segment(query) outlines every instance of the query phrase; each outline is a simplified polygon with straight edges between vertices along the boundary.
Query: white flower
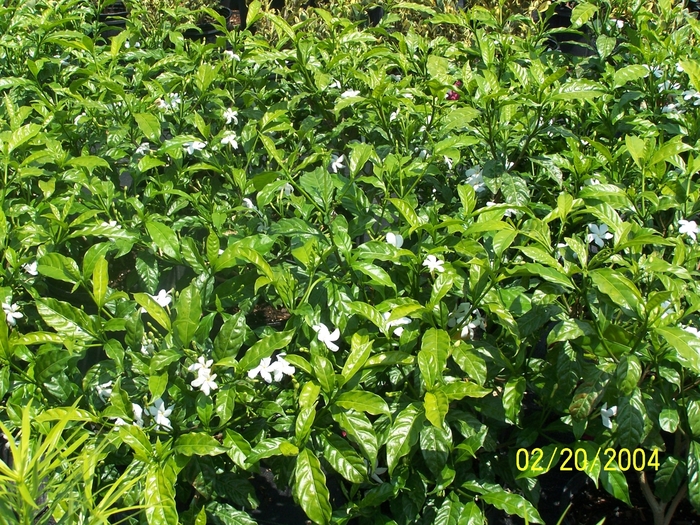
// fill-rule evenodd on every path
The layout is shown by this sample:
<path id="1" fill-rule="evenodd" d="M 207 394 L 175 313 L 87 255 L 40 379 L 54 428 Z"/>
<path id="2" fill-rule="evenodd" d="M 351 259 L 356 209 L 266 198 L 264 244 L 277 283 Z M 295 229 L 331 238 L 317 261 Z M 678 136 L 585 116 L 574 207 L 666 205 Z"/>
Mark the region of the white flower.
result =
<path id="1" fill-rule="evenodd" d="M 344 155 L 339 156 L 335 154 L 334 153 L 331 157 L 331 162 L 330 171 L 333 173 L 337 173 L 340 169 L 344 168 Z"/>
<path id="2" fill-rule="evenodd" d="M 235 132 L 233 131 L 227 131 L 224 136 L 221 140 L 221 144 L 227 145 L 231 145 L 234 149 L 238 149 L 237 136 Z"/>
<path id="3" fill-rule="evenodd" d="M 207 360 L 205 356 L 199 356 L 198 361 L 189 366 L 188 369 L 189 371 L 198 373 L 199 371 L 204 369 L 209 370 L 213 363 L 213 359 Z"/>
<path id="4" fill-rule="evenodd" d="M 386 242 L 391 245 L 398 249 L 402 247 L 404 239 L 403 239 L 402 235 L 393 233 L 394 232 L 390 232 L 386 234 Z"/>
<path id="5" fill-rule="evenodd" d="M 289 362 L 284 359 L 284 353 L 282 353 L 277 356 L 277 361 L 270 366 L 268 369 L 274 373 L 274 380 L 277 382 L 281 381 L 285 375 L 291 376 L 295 373 L 295 369 Z"/>
<path id="6" fill-rule="evenodd" d="M 398 116 L 400 111 L 400 108 L 398 108 L 398 109 L 390 114 L 390 116 L 389 121 L 391 122 L 395 120 Z"/>
<path id="7" fill-rule="evenodd" d="M 453 165 L 452 161 L 449 157 L 445 156 L 443 156 L 445 164 L 447 165 L 449 171 L 450 169 L 451 171 Z"/>
<path id="8" fill-rule="evenodd" d="M 135 154 L 138 155 L 143 156 L 150 152 L 150 146 L 148 142 L 144 142 L 136 149 Z"/>
<path id="9" fill-rule="evenodd" d="M 233 50 L 225 50 L 224 53 L 229 60 L 233 60 L 240 61 L 240 56 L 232 51 Z"/>
<path id="10" fill-rule="evenodd" d="M 697 240 L 696 236 L 700 231 L 695 221 L 679 220 L 678 222 L 679 226 L 679 230 L 678 230 L 680 234 L 684 234 L 690 236 L 693 240 Z"/>
<path id="11" fill-rule="evenodd" d="M 116 220 L 112 220 L 108 222 L 104 221 L 99 225 L 103 227 L 117 228 L 118 229 L 122 227 L 116 223 L 118 222 Z"/>
<path id="12" fill-rule="evenodd" d="M 485 321 L 480 312 L 477 309 L 473 314 L 474 317 L 464 326 L 463 326 L 461 331 L 460 338 L 464 340 L 467 339 L 474 339 L 475 330 L 478 328 L 485 329 Z"/>
<path id="13" fill-rule="evenodd" d="M 600 413 L 603 425 L 607 428 L 612 429 L 612 425 L 611 418 L 617 414 L 617 406 L 614 406 L 609 409 L 607 407 L 607 402 L 602 407 Z"/>
<path id="14" fill-rule="evenodd" d="M 658 85 L 659 92 L 660 91 L 676 90 L 680 89 L 680 84 L 678 83 L 674 83 L 669 80 L 666 80 Z"/>
<path id="15" fill-rule="evenodd" d="M 214 380 L 217 376 L 217 374 L 212 374 L 210 369 L 207 367 L 199 368 L 197 378 L 190 383 L 192 387 L 197 388 L 207 396 L 209 396 L 211 391 L 217 389 L 218 387 Z"/>
<path id="16" fill-rule="evenodd" d="M 411 319 L 407 317 L 404 317 L 387 322 L 387 328 L 392 328 L 396 327 L 393 331 L 394 335 L 400 337 L 404 330 L 403 325 L 407 325 L 411 323 Z M 388 321 L 391 315 L 391 312 L 385 312 L 383 315 L 384 319 Z"/>
<path id="17" fill-rule="evenodd" d="M 605 224 L 598 225 L 594 224 L 589 224 L 588 227 L 590 232 L 587 237 L 589 243 L 595 243 L 598 247 L 602 248 L 606 240 L 613 238 L 613 234 L 608 231 L 608 226 Z"/>
<path id="18" fill-rule="evenodd" d="M 173 407 L 166 407 L 166 406 L 161 398 L 157 398 L 154 402 L 154 405 L 148 409 L 150 415 L 155 419 L 156 427 L 158 429 L 171 429 L 171 423 L 169 417 L 173 411 Z"/>
<path id="19" fill-rule="evenodd" d="M 156 101 L 156 104 L 159 109 L 163 109 L 164 110 L 169 108 L 169 104 L 163 99 L 162 98 L 158 98 Z"/>
<path id="20" fill-rule="evenodd" d="M 189 142 L 183 144 L 183 146 L 189 155 L 193 154 L 196 151 L 201 151 L 206 147 L 207 143 L 199 141 L 193 141 Z"/>
<path id="21" fill-rule="evenodd" d="M 341 85 L 339 81 L 338 80 L 334 80 L 328 85 L 328 89 L 341 89 Z"/>
<path id="22" fill-rule="evenodd" d="M 682 111 L 679 111 L 678 106 L 679 105 L 671 103 L 662 107 L 662 114 L 667 114 L 682 113 Z"/>
<path id="23" fill-rule="evenodd" d="M 272 374 L 276 370 L 271 365 L 271 357 L 262 358 L 258 367 L 253 369 L 248 372 L 248 378 L 253 379 L 258 375 L 268 383 L 272 383 Z"/>
<path id="24" fill-rule="evenodd" d="M 349 89 L 351 90 L 347 90 L 340 95 L 340 98 L 348 98 L 358 96 L 361 92 L 357 90 L 353 90 Z"/>
<path id="25" fill-rule="evenodd" d="M 38 275 L 38 271 L 37 269 L 38 265 L 37 261 L 33 261 L 33 262 L 22 265 L 23 270 L 28 274 L 32 276 L 36 276 Z"/>
<path id="26" fill-rule="evenodd" d="M 653 73 L 657 78 L 661 78 L 663 75 L 663 71 L 660 67 L 656 66 L 657 67 L 651 67 L 648 65 L 644 64 L 643 67 L 644 67 L 649 71 Z"/>
<path id="27" fill-rule="evenodd" d="M 294 188 L 290 183 L 286 183 L 283 187 L 282 190 L 285 196 L 289 196 L 293 194 L 294 192 Z"/>
<path id="28" fill-rule="evenodd" d="M 473 187 L 476 192 L 481 192 L 487 189 L 483 178 L 482 171 L 480 166 L 476 166 L 468 170 L 465 174 L 466 180 L 465 182 Z"/>
<path id="29" fill-rule="evenodd" d="M 74 125 L 78 125 L 81 119 L 86 116 L 86 113 L 84 112 L 75 117 L 74 121 Z"/>
<path id="30" fill-rule="evenodd" d="M 700 332 L 697 328 L 690 326 L 680 326 L 683 330 L 700 338 Z"/>
<path id="31" fill-rule="evenodd" d="M 683 100 L 689 101 L 692 100 L 693 102 L 693 106 L 700 106 L 700 93 L 699 93 L 693 89 L 689 89 L 689 90 L 683 92 Z"/>
<path id="32" fill-rule="evenodd" d="M 444 261 L 439 259 L 435 255 L 429 254 L 423 262 L 423 266 L 427 266 L 431 273 L 434 271 L 438 271 L 440 273 L 444 272 L 444 266 L 443 268 Z"/>
<path id="33" fill-rule="evenodd" d="M 624 27 L 625 23 L 624 21 L 619 19 L 611 18 L 610 21 L 615 23 L 615 24 L 618 29 L 622 29 Z"/>
<path id="34" fill-rule="evenodd" d="M 143 408 L 139 405 L 135 403 L 132 403 L 132 409 L 134 416 L 134 424 L 140 427 L 143 427 Z"/>
<path id="35" fill-rule="evenodd" d="M 112 393 L 112 388 L 113 382 L 109 381 L 106 383 L 97 385 L 96 388 L 97 395 L 105 402 L 108 401 Z"/>
<path id="36" fill-rule="evenodd" d="M 19 305 L 15 304 L 10 305 L 6 303 L 2 303 L 2 308 L 5 314 L 6 321 L 10 327 L 16 326 L 16 320 L 22 318 L 23 314 L 19 310 Z"/>
<path id="37" fill-rule="evenodd" d="M 161 288 L 157 296 L 151 296 L 161 307 L 165 307 L 169 305 L 172 301 L 171 292 Z"/>
<path id="38" fill-rule="evenodd" d="M 331 333 L 326 325 L 322 323 L 317 324 L 312 327 L 317 333 L 317 337 L 319 341 L 323 342 L 329 350 L 333 352 L 337 352 L 340 348 L 333 342 L 339 339 L 340 335 L 339 329 L 337 328 Z"/>
<path id="39" fill-rule="evenodd" d="M 256 209 L 256 207 L 250 198 L 243 198 L 242 203 L 243 206 L 250 209 Z"/>
<path id="40" fill-rule="evenodd" d="M 226 120 L 226 125 L 231 124 L 232 121 L 234 124 L 238 124 L 238 117 L 237 119 L 238 112 L 232 109 L 232 108 L 228 108 L 224 111 L 223 116 Z"/>
<path id="41" fill-rule="evenodd" d="M 170 98 L 170 102 L 169 107 L 172 109 L 174 109 L 183 101 L 178 93 L 173 93 Z"/>

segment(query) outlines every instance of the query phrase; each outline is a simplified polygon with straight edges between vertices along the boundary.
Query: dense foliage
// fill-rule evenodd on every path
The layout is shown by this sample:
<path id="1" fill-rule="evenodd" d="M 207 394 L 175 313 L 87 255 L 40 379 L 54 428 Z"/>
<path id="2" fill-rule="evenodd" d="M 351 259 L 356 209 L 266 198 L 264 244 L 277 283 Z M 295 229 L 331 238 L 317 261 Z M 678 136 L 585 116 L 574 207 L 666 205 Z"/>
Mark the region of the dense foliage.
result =
<path id="1" fill-rule="evenodd" d="M 249 478 L 262 466 L 270 468 L 315 524 L 481 524 L 495 508 L 538 524 L 539 477 L 558 462 L 523 465 L 516 450 L 540 448 L 547 459 L 563 448 L 584 449 L 589 460 L 576 465 L 623 503 L 629 501 L 628 480 L 640 483 L 659 525 L 685 497 L 700 511 L 700 309 L 698 229 L 700 68 L 697 19 L 670 0 L 578 3 L 571 18 L 586 57 L 561 53 L 554 32 L 530 18 L 476 7 L 455 14 L 412 3 L 392 4 L 378 27 L 336 16 L 336 10 L 313 9 L 295 26 L 251 3 L 248 23 L 274 27 L 275 38 L 217 23 L 223 35 L 216 43 L 186 41 L 177 11 L 169 11 L 157 28 L 135 3 L 125 30 L 110 39 L 100 37 L 99 6 L 73 0 L 7 1 L 0 8 L 0 251 L 0 297 L 6 322 L 0 322 L 0 420 L 7 445 L 0 468 L 0 522 L 105 523 L 108 518 L 134 524 L 254 524 L 246 512 L 259 505 Z M 648 462 L 638 476 L 596 454 L 605 449 L 644 449 Z M 466 38 L 426 37 L 423 25 L 442 35 L 463 34 Z M 417 31 L 396 31 L 410 19 Z M 331 503 L 330 484 L 341 493 Z"/>

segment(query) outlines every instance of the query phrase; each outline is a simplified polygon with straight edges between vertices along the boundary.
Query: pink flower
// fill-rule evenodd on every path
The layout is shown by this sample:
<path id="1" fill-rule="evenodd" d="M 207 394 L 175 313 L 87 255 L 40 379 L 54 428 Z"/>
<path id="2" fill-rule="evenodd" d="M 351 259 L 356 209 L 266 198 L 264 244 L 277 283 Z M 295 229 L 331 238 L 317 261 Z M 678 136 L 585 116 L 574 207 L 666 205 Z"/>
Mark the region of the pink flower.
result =
<path id="1" fill-rule="evenodd" d="M 460 99 L 460 94 L 452 90 L 449 90 L 446 95 L 446 99 L 452 101 L 456 101 Z"/>

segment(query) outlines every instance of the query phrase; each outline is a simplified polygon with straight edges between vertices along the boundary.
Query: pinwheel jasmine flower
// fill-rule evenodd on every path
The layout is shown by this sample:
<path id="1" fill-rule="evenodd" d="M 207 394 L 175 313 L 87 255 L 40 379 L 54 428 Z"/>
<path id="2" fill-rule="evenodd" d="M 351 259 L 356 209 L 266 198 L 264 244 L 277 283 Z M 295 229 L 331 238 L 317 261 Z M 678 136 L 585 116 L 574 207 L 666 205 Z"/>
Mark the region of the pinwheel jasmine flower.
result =
<path id="1" fill-rule="evenodd" d="M 452 168 L 453 163 L 451 159 L 449 157 L 445 156 L 443 156 L 444 161 L 448 168 L 448 170 L 451 170 Z"/>
<path id="2" fill-rule="evenodd" d="M 588 227 L 590 232 L 587 237 L 589 243 L 593 243 L 602 248 L 606 240 L 613 238 L 613 234 L 608 231 L 608 226 L 605 224 L 598 225 L 594 224 L 589 224 Z"/>
<path id="3" fill-rule="evenodd" d="M 617 412 L 617 406 L 614 406 L 609 409 L 607 407 L 607 402 L 602 407 L 600 413 L 603 425 L 607 428 L 612 429 L 612 425 L 611 418 L 615 416 Z"/>
<path id="4" fill-rule="evenodd" d="M 485 184 L 482 173 L 482 170 L 480 166 L 476 166 L 468 170 L 465 174 L 466 180 L 465 182 L 473 187 L 476 192 L 481 192 L 486 190 Z"/>
<path id="5" fill-rule="evenodd" d="M 173 407 L 166 407 L 166 406 L 161 398 L 157 398 L 154 402 L 154 405 L 148 409 L 150 415 L 154 418 L 157 429 L 162 429 L 171 430 L 171 423 L 169 417 L 173 411 Z"/>
<path id="6" fill-rule="evenodd" d="M 324 343 L 328 349 L 333 352 L 337 352 L 340 348 L 333 342 L 338 340 L 340 336 L 340 332 L 338 328 L 337 328 L 331 333 L 326 325 L 322 323 L 317 324 L 312 327 L 317 333 L 317 337 L 319 341 Z"/>
<path id="7" fill-rule="evenodd" d="M 283 187 L 282 189 L 285 196 L 289 196 L 293 194 L 294 192 L 294 188 L 290 183 L 286 183 Z"/>
<path id="8" fill-rule="evenodd" d="M 33 261 L 33 262 L 22 265 L 23 270 L 28 274 L 31 276 L 37 276 L 38 274 L 38 265 L 37 261 Z"/>
<path id="9" fill-rule="evenodd" d="M 394 232 L 390 232 L 386 234 L 386 242 L 391 245 L 398 249 L 402 247 L 404 240 L 402 235 L 393 233 Z"/>
<path id="10" fill-rule="evenodd" d="M 161 288 L 157 296 L 151 296 L 161 307 L 165 307 L 169 305 L 172 301 L 171 292 Z"/>
<path id="11" fill-rule="evenodd" d="M 121 226 L 117 224 L 117 222 L 116 220 L 112 220 L 108 222 L 104 221 L 100 224 L 100 226 L 107 227 L 116 228 L 120 228 Z"/>
<path id="12" fill-rule="evenodd" d="M 233 60 L 240 61 L 240 56 L 232 51 L 233 50 L 225 50 L 224 53 L 228 59 Z"/>
<path id="13" fill-rule="evenodd" d="M 403 325 L 407 325 L 411 323 L 411 319 L 407 317 L 404 317 L 387 322 L 387 328 L 392 328 L 396 327 L 393 331 L 394 335 L 400 337 L 404 330 Z M 384 319 L 388 321 L 391 315 L 391 312 L 386 312 L 382 314 Z"/>
<path id="14" fill-rule="evenodd" d="M 680 220 L 678 221 L 679 227 L 679 233 L 684 234 L 690 236 L 693 240 L 697 240 L 697 235 L 700 231 L 695 221 Z"/>
<path id="15" fill-rule="evenodd" d="M 198 369 L 198 374 L 197 378 L 190 383 L 192 387 L 197 388 L 207 396 L 209 396 L 211 391 L 217 389 L 218 387 L 214 380 L 217 376 L 217 374 L 212 374 L 210 369 L 206 367 L 202 367 Z"/>
<path id="16" fill-rule="evenodd" d="M 207 360 L 205 356 L 199 356 L 198 361 L 189 366 L 188 371 L 197 373 L 201 370 L 206 369 L 204 370 L 209 370 L 213 363 L 213 359 Z"/>
<path id="17" fill-rule="evenodd" d="M 340 169 L 344 168 L 344 155 L 339 156 L 335 154 L 334 153 L 331 157 L 331 162 L 330 171 L 333 173 L 337 173 Z"/>
<path id="18" fill-rule="evenodd" d="M 339 81 L 338 80 L 334 80 L 328 85 L 328 89 L 341 89 L 341 85 Z"/>
<path id="19" fill-rule="evenodd" d="M 105 382 L 107 383 L 97 385 L 96 388 L 97 395 L 105 402 L 108 401 L 112 393 L 112 388 L 113 382 L 111 381 Z"/>
<path id="20" fill-rule="evenodd" d="M 221 144 L 227 145 L 231 145 L 234 149 L 238 149 L 237 137 L 236 133 L 233 131 L 228 131 L 221 140 Z"/>
<path id="21" fill-rule="evenodd" d="M 242 203 L 243 206 L 250 209 L 256 209 L 256 207 L 250 198 L 243 198 Z"/>
<path id="22" fill-rule="evenodd" d="M 340 95 L 340 98 L 348 98 L 358 96 L 361 92 L 357 90 L 353 90 L 349 89 L 344 92 Z"/>
<path id="23" fill-rule="evenodd" d="M 138 155 L 143 156 L 150 152 L 150 146 L 148 142 L 144 142 L 136 149 L 135 154 Z"/>
<path id="24" fill-rule="evenodd" d="M 277 356 L 277 361 L 270 366 L 270 370 L 274 373 L 274 380 L 277 382 L 281 381 L 285 375 L 292 376 L 295 372 L 295 368 L 283 357 L 287 354 L 282 353 Z"/>
<path id="25" fill-rule="evenodd" d="M 173 93 L 170 98 L 170 102 L 169 106 L 171 109 L 175 109 L 181 102 L 182 100 L 179 94 L 177 93 Z"/>
<path id="26" fill-rule="evenodd" d="M 139 427 L 143 427 L 143 408 L 137 404 L 132 403 L 132 409 L 134 416 L 133 424 Z M 124 419 L 120 418 L 116 418 L 114 423 L 115 427 L 124 426 L 128 424 Z"/>
<path id="27" fill-rule="evenodd" d="M 262 359 L 257 367 L 248 371 L 248 378 L 253 379 L 259 375 L 265 380 L 268 384 L 272 382 L 272 374 L 275 370 L 271 365 L 271 357 L 267 357 Z"/>
<path id="28" fill-rule="evenodd" d="M 196 151 L 201 151 L 207 146 L 206 142 L 197 141 L 193 141 L 189 142 L 183 144 L 183 146 L 189 155 L 193 154 Z"/>
<path id="29" fill-rule="evenodd" d="M 390 116 L 389 121 L 391 122 L 395 120 L 398 116 L 400 111 L 400 108 L 397 108 L 397 110 L 391 113 Z"/>
<path id="30" fill-rule="evenodd" d="M 6 317 L 6 321 L 10 327 L 16 326 L 16 320 L 22 318 L 23 314 L 19 311 L 19 307 L 16 303 L 11 305 L 6 303 L 2 303 L 2 308 Z"/>
<path id="31" fill-rule="evenodd" d="M 434 255 L 431 254 L 426 257 L 422 265 L 427 267 L 431 273 L 437 271 L 440 273 L 444 272 L 444 266 L 443 268 L 444 261 L 439 259 Z"/>
<path id="32" fill-rule="evenodd" d="M 231 121 L 232 122 L 237 125 L 238 123 L 238 117 L 237 119 L 238 112 L 232 109 L 232 108 L 228 108 L 224 111 L 223 116 L 226 120 L 226 125 L 231 124 Z"/>

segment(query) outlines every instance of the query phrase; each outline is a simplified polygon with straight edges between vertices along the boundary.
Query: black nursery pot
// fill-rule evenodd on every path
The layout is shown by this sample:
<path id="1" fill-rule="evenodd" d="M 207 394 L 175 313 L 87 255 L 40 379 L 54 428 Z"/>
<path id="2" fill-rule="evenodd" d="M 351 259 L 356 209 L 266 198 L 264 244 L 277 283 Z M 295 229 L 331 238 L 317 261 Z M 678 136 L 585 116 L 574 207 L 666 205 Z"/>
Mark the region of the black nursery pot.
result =
<path id="1" fill-rule="evenodd" d="M 122 2 L 116 2 L 106 7 L 103 11 L 99 13 L 98 18 L 99 22 L 109 27 L 101 32 L 101 36 L 108 39 L 114 37 L 126 27 L 126 19 L 129 14 L 124 3 Z"/>
<path id="2" fill-rule="evenodd" d="M 222 35 L 222 32 L 218 30 L 213 23 L 198 24 L 197 29 L 193 28 L 187 29 L 183 34 L 184 37 L 191 40 L 200 40 L 204 39 L 207 43 L 214 43 L 217 37 Z M 230 8 L 222 6 L 217 9 L 218 13 L 226 19 L 227 27 L 230 26 L 230 19 L 232 12 Z"/>

